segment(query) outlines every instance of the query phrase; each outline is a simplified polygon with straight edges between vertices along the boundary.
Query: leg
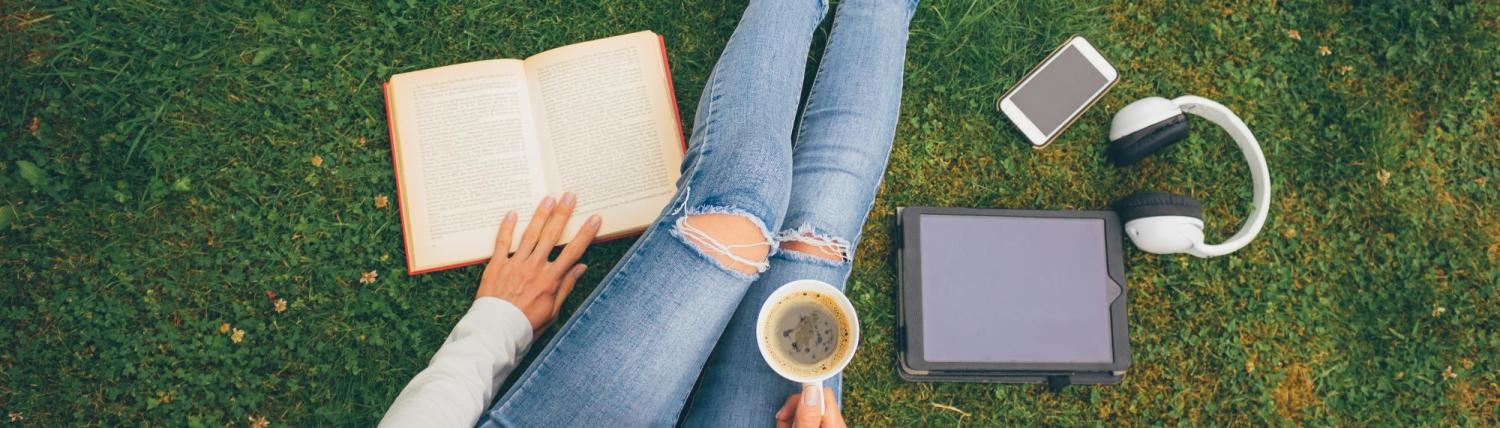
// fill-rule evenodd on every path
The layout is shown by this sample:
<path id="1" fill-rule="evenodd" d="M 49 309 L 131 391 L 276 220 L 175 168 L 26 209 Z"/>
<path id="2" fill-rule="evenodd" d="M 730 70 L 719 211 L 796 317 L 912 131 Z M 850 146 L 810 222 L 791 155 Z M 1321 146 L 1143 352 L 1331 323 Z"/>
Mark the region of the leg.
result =
<path id="1" fill-rule="evenodd" d="M 778 286 L 797 279 L 817 279 L 843 289 L 860 231 L 873 203 L 892 143 L 898 115 L 908 23 L 916 1 L 898 0 L 845 0 L 839 3 L 828 45 L 808 99 L 793 156 L 793 188 L 783 231 L 777 235 L 781 250 L 771 257 L 771 268 L 752 285 L 736 311 L 710 359 L 686 415 L 686 426 L 768 426 L 787 396 L 799 390 L 800 386 L 778 377 L 760 358 L 754 334 L 756 316 L 766 297 Z M 840 377 L 828 381 L 833 390 L 840 391 Z"/>
<path id="2" fill-rule="evenodd" d="M 510 389 L 481 420 L 481 426 L 635 426 L 672 424 L 677 418 L 699 372 L 748 285 L 763 271 L 774 243 L 768 231 L 777 229 L 785 214 L 791 173 L 791 136 L 811 35 L 824 14 L 824 7 L 810 2 L 791 7 L 767 2 L 751 3 L 715 67 L 701 99 L 677 197 L 607 276 Z"/>

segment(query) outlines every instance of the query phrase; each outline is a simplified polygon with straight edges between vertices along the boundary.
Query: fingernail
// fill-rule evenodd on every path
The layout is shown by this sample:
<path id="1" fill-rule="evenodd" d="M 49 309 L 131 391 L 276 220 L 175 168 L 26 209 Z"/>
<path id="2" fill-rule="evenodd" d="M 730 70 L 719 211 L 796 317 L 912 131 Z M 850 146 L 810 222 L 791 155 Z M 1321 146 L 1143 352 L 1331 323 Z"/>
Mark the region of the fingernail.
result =
<path id="1" fill-rule="evenodd" d="M 575 275 L 579 275 L 581 276 L 588 268 L 589 267 L 585 264 L 579 264 L 575 269 Z"/>
<path id="2" fill-rule="evenodd" d="M 554 199 L 550 196 L 543 198 L 540 204 L 540 208 L 545 209 L 549 209 L 553 207 L 554 203 Z"/>
<path id="3" fill-rule="evenodd" d="M 576 204 L 576 195 L 570 192 L 566 192 L 562 197 L 562 204 L 566 206 L 572 206 Z"/>
<path id="4" fill-rule="evenodd" d="M 822 387 L 815 385 L 805 385 L 803 389 L 803 405 L 808 406 L 815 406 L 820 404 L 822 400 Z"/>
<path id="5" fill-rule="evenodd" d="M 602 218 L 599 214 L 595 214 L 590 216 L 587 223 L 590 226 L 599 226 L 602 222 Z"/>
<path id="6" fill-rule="evenodd" d="M 508 221 L 516 219 L 517 215 L 518 215 L 516 211 L 512 210 L 508 211 L 505 217 L 505 220 Z"/>

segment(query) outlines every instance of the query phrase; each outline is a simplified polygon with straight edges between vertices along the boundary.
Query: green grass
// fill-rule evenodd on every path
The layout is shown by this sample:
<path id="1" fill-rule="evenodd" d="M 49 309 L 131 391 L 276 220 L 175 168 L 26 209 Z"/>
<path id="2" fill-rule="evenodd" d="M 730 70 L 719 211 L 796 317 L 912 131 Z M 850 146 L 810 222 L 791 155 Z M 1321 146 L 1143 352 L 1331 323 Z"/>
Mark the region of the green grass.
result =
<path id="1" fill-rule="evenodd" d="M 866 338 L 847 376 L 847 417 L 855 425 L 1498 425 L 1500 316 L 1500 5 L 1493 1 L 1290 1 L 1124 2 L 928 0 L 913 20 L 901 119 L 886 181 L 866 229 L 849 292 L 862 315 Z M 397 213 L 372 201 L 396 193 L 379 84 L 393 73 L 494 57 L 522 57 L 556 46 L 647 28 L 665 35 L 683 117 L 690 117 L 705 78 L 743 6 L 710 2 L 646 4 L 623 1 L 426 2 L 160 1 L 0 1 L 0 386 L 0 422 L 23 425 L 241 425 L 260 415 L 279 425 L 370 425 L 426 360 L 470 301 L 480 270 L 475 267 L 407 278 Z M 1189 193 L 1206 202 L 1210 239 L 1230 235 L 1249 208 L 1248 172 L 1228 138 L 1203 125 L 1192 138 L 1135 168 L 1113 168 L 1102 157 L 1111 112 L 1140 96 L 1189 94 L 1212 97 L 1237 110 L 1261 138 L 1274 175 L 1273 211 L 1260 240 L 1232 256 L 1204 260 L 1127 251 L 1134 367 L 1122 385 L 1046 393 L 1038 386 L 906 383 L 894 373 L 896 271 L 890 259 L 894 207 L 921 205 L 1095 210 L 1142 187 Z M 993 101 L 1054 46 L 1074 32 L 1088 36 L 1122 69 L 1122 82 L 1051 148 L 1034 152 L 993 110 Z M 610 266 L 630 243 L 613 241 L 590 252 L 587 263 Z M 592 269 L 569 304 L 574 307 L 607 269 Z M 246 333 L 240 344 L 218 330 L 224 322 Z M 268 291 L 291 303 L 284 313 L 274 312 Z M 370 286 L 357 281 L 368 270 L 380 275 Z"/>

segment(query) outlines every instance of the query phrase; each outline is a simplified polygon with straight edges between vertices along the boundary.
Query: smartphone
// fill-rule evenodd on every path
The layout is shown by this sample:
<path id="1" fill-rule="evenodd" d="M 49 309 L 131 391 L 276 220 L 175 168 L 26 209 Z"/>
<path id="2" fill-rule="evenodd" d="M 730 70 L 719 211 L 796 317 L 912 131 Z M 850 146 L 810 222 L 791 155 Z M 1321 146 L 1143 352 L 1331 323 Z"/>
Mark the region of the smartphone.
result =
<path id="1" fill-rule="evenodd" d="M 1051 54 L 999 100 L 997 108 L 1007 116 L 1035 148 L 1042 148 L 1051 142 L 1089 107 L 1103 96 L 1118 80 L 1117 70 L 1082 36 L 1073 36 Z"/>

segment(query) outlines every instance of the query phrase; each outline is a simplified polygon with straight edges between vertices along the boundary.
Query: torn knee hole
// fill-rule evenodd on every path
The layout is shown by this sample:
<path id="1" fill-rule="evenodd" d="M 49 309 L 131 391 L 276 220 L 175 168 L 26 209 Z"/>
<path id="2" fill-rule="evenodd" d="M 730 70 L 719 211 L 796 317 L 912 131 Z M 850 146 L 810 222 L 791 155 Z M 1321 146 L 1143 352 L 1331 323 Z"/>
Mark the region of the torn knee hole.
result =
<path id="1" fill-rule="evenodd" d="M 845 262 L 850 261 L 850 246 L 846 240 L 839 238 L 820 235 L 816 233 L 807 226 L 794 230 L 783 231 L 777 238 L 781 251 L 800 254 L 834 262 Z"/>
<path id="2" fill-rule="evenodd" d="M 685 215 L 677 221 L 677 232 L 682 239 L 726 267 L 745 274 L 754 274 L 765 271 L 769 266 L 768 259 L 772 246 L 764 227 L 744 214 L 718 213 Z"/>

